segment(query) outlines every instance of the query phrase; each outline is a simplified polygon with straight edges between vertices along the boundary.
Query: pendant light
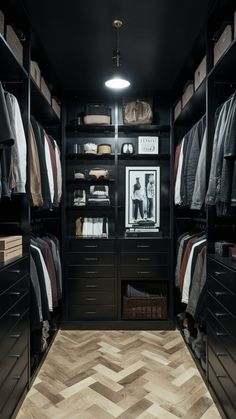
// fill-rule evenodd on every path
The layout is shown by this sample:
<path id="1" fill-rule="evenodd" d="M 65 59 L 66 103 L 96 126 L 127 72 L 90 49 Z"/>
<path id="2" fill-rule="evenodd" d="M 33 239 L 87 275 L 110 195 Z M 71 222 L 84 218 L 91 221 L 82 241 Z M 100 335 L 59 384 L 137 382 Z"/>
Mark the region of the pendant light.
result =
<path id="1" fill-rule="evenodd" d="M 119 45 L 119 31 L 122 26 L 123 26 L 123 22 L 120 20 L 116 20 L 113 22 L 113 26 L 116 30 L 116 49 L 113 53 L 112 59 L 114 67 L 114 69 L 112 73 L 110 78 L 105 82 L 105 86 L 111 89 L 118 90 L 126 88 L 130 86 L 130 83 L 128 79 L 126 74 L 122 71 L 121 70 L 121 57 Z"/>

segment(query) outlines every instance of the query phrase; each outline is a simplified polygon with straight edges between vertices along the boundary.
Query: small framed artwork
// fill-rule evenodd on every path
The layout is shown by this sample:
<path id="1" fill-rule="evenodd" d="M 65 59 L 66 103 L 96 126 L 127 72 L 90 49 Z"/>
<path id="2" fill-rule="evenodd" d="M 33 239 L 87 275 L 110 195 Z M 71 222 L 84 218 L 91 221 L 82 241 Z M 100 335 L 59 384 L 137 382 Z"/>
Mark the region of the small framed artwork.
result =
<path id="1" fill-rule="evenodd" d="M 153 227 L 160 227 L 160 167 L 132 167 L 126 167 L 125 201 L 125 227 L 128 228 L 141 223 L 143 225 L 152 223 Z"/>
<path id="2" fill-rule="evenodd" d="M 138 139 L 138 154 L 158 154 L 159 152 L 159 137 L 155 136 L 139 136 Z"/>

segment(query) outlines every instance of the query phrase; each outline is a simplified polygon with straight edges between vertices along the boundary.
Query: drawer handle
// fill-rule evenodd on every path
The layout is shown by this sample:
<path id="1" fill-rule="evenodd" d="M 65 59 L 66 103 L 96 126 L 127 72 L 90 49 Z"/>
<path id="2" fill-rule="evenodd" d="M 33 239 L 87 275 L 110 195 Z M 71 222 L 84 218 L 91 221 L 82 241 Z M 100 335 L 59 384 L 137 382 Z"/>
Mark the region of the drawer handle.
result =
<path id="1" fill-rule="evenodd" d="M 96 314 L 96 312 L 94 311 L 86 311 L 85 314 Z"/>
<path id="2" fill-rule="evenodd" d="M 152 272 L 146 271 L 137 271 L 138 274 L 149 274 Z"/>
<path id="3" fill-rule="evenodd" d="M 224 292 L 216 291 L 214 292 L 216 297 L 223 295 L 229 295 L 229 293 L 228 292 Z"/>
<path id="4" fill-rule="evenodd" d="M 99 246 L 97 245 L 85 245 L 85 248 L 96 248 Z"/>
<path id="5" fill-rule="evenodd" d="M 225 375 L 217 374 L 217 378 L 227 378 L 227 376 Z"/>
<path id="6" fill-rule="evenodd" d="M 150 245 L 137 245 L 137 248 L 150 248 Z"/>
<path id="7" fill-rule="evenodd" d="M 150 261 L 150 258 L 138 258 L 135 260 L 140 261 Z"/>
<path id="8" fill-rule="evenodd" d="M 10 338 L 17 339 L 19 339 L 21 335 L 19 334 L 14 334 L 16 335 L 12 334 L 14 335 L 10 335 Z"/>
<path id="9" fill-rule="evenodd" d="M 5 294 L 10 295 L 18 297 L 21 295 L 21 292 L 16 292 L 10 291 Z"/>
<path id="10" fill-rule="evenodd" d="M 89 274 L 96 274 L 99 272 L 95 271 L 87 271 L 84 273 Z"/>
<path id="11" fill-rule="evenodd" d="M 19 359 L 21 355 L 17 354 L 13 354 L 8 356 L 11 358 L 15 358 Z"/>
<path id="12" fill-rule="evenodd" d="M 215 313 L 215 316 L 219 318 L 227 317 L 229 314 L 227 313 Z"/>
<path id="13" fill-rule="evenodd" d="M 225 271 L 216 271 L 213 273 L 217 276 L 222 276 L 228 273 Z"/>
<path id="14" fill-rule="evenodd" d="M 96 261 L 99 259 L 97 258 L 88 257 L 84 259 L 87 261 Z"/>
<path id="15" fill-rule="evenodd" d="M 21 270 L 17 269 L 13 269 L 8 272 L 12 273 L 19 274 L 21 273 Z"/>
<path id="16" fill-rule="evenodd" d="M 217 352 L 216 354 L 218 357 L 223 356 L 227 356 L 227 354 L 225 353 Z"/>
<path id="17" fill-rule="evenodd" d="M 22 315 L 19 313 L 10 313 L 9 316 L 12 317 L 19 317 Z"/>
<path id="18" fill-rule="evenodd" d="M 96 298 L 86 298 L 86 301 L 96 301 Z"/>
<path id="19" fill-rule="evenodd" d="M 227 334 L 223 332 L 216 332 L 216 335 L 219 336 L 227 336 Z"/>
<path id="20" fill-rule="evenodd" d="M 20 375 L 16 375 L 16 376 L 11 377 L 16 380 L 20 380 L 21 376 Z"/>
<path id="21" fill-rule="evenodd" d="M 94 285 L 90 284 L 92 285 L 89 284 L 84 287 L 91 288 L 96 288 L 97 286 L 98 285 Z"/>

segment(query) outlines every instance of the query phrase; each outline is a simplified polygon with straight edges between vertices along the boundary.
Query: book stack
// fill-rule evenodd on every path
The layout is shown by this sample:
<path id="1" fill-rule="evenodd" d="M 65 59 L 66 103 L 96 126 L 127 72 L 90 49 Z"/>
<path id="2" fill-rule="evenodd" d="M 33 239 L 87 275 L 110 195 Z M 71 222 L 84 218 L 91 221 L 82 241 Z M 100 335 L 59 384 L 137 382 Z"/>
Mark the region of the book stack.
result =
<path id="1" fill-rule="evenodd" d="M 162 236 L 162 232 L 160 232 L 158 227 L 156 227 L 154 221 L 148 220 L 142 220 L 135 223 L 131 227 L 126 230 L 126 236 L 129 237 L 137 237 L 156 236 Z"/>

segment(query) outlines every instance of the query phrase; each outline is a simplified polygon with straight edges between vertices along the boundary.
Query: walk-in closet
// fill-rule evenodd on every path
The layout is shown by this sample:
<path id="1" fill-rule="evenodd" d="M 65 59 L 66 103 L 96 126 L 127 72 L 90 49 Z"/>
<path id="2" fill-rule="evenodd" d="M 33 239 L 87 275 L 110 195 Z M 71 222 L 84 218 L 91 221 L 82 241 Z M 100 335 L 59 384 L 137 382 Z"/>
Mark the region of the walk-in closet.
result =
<path id="1" fill-rule="evenodd" d="M 232 0 L 80 0 L 64 1 L 0 0 L 0 419 L 178 419 L 236 419 L 236 81 L 236 3 Z"/>

